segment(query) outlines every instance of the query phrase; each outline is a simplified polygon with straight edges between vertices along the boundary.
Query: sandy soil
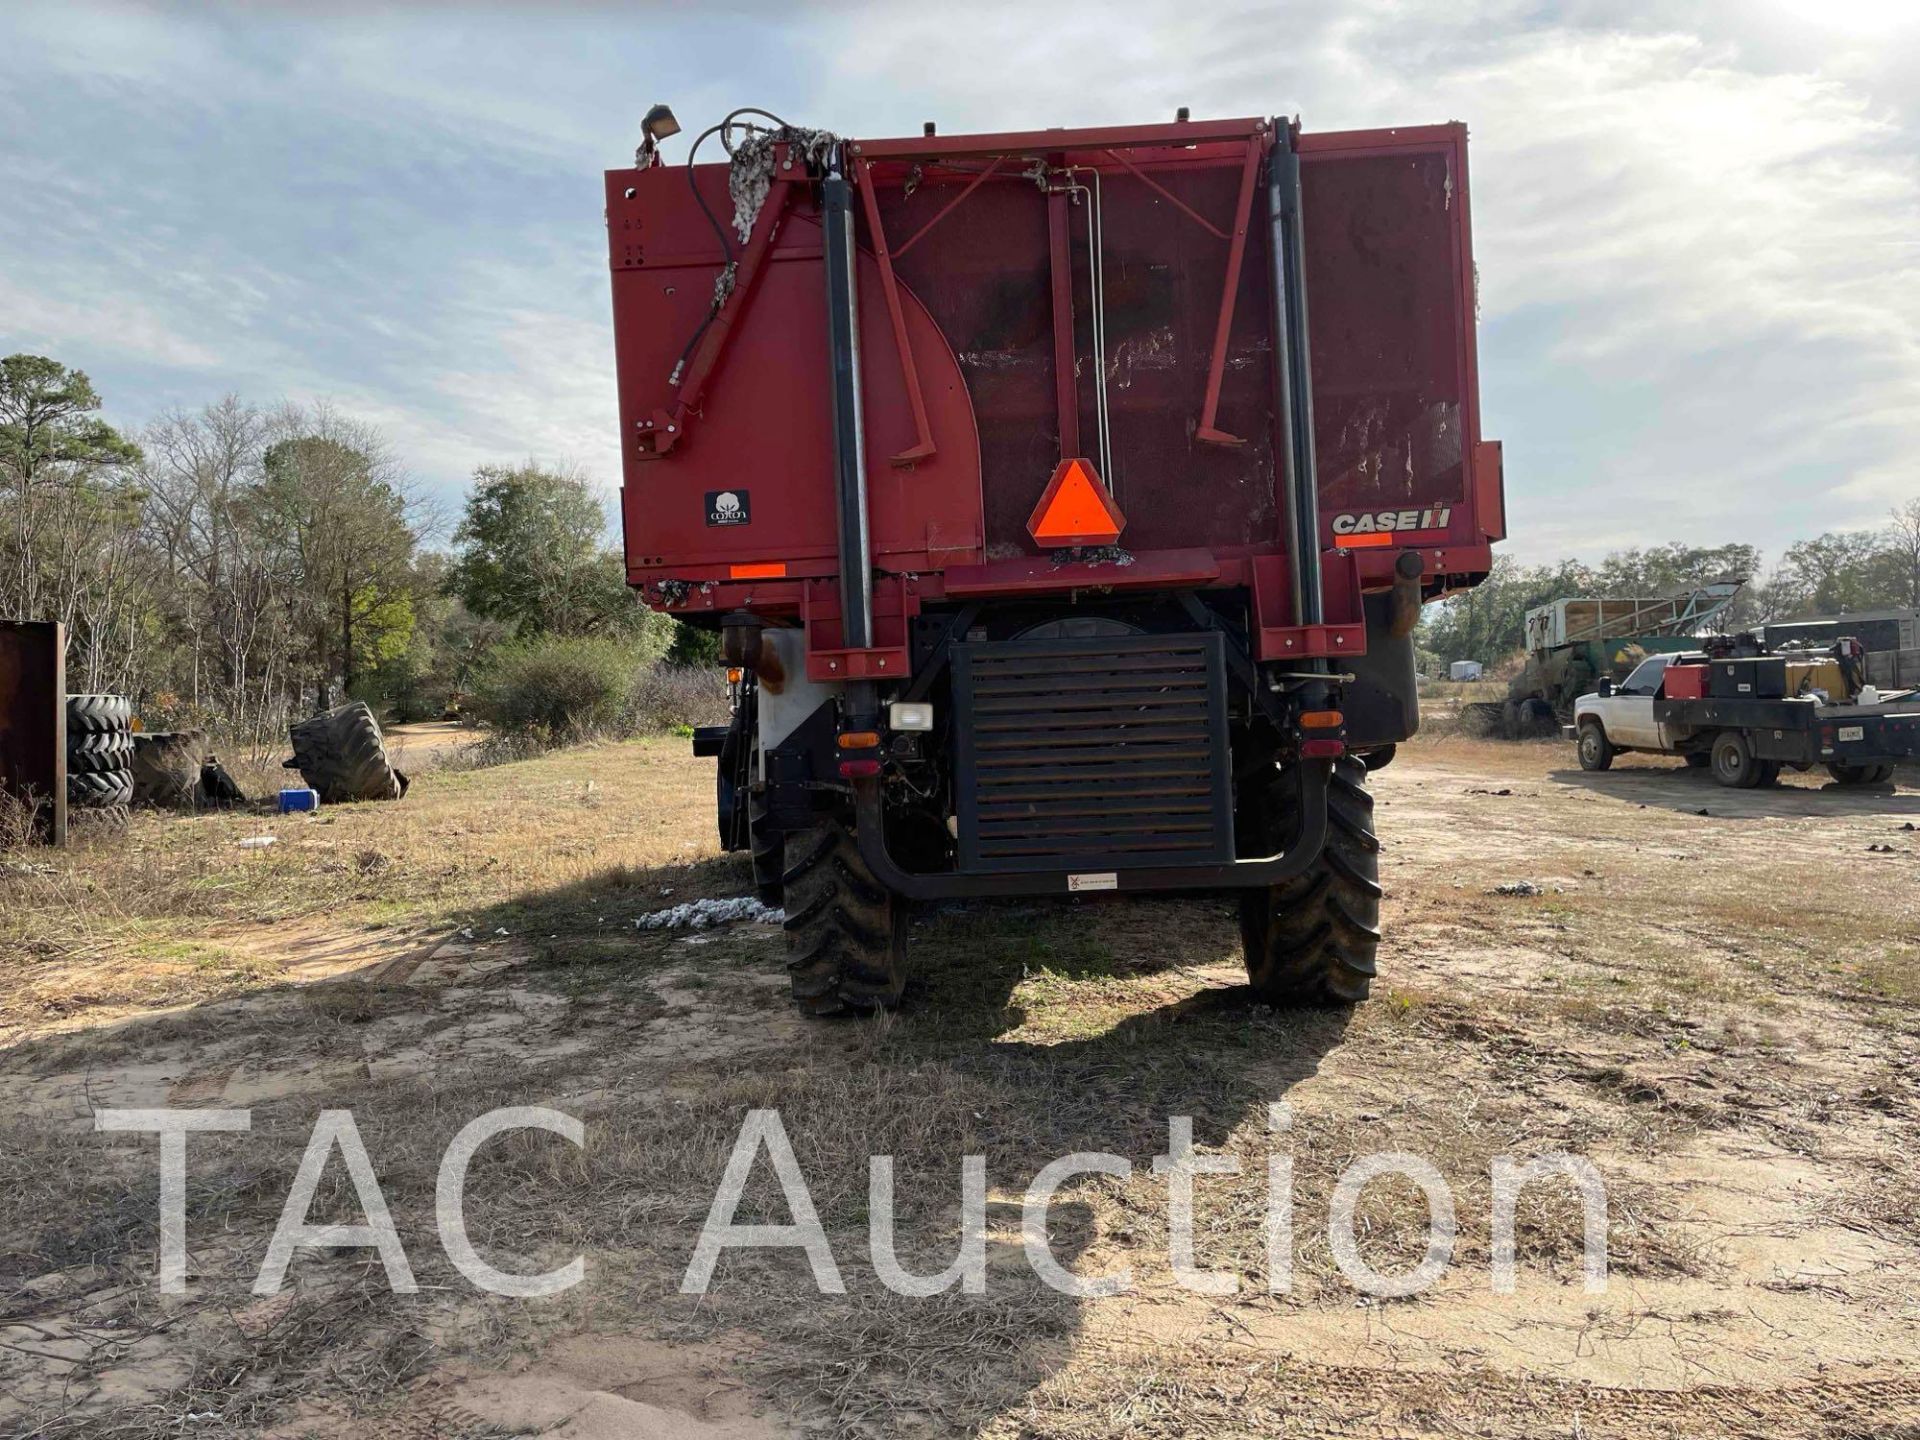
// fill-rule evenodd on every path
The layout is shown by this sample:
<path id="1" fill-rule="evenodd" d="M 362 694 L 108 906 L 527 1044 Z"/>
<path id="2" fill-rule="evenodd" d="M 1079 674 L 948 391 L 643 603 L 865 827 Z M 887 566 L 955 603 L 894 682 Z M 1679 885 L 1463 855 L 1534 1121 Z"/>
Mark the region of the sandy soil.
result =
<path id="1" fill-rule="evenodd" d="M 1413 747 L 1375 779 L 1389 909 L 1377 998 L 1347 1016 L 1282 1016 L 1247 1003 L 1230 907 L 1214 900 L 972 906 L 920 917 L 909 1005 L 877 1023 L 804 1024 L 787 1013 L 776 926 L 642 934 L 631 919 L 688 898 L 744 892 L 743 868 L 713 854 L 706 768 L 655 747 L 602 755 L 587 783 L 560 757 L 419 784 L 475 873 L 513 849 L 502 793 L 568 796 L 601 850 L 491 902 L 463 889 L 460 914 L 366 924 L 365 896 L 264 925 L 228 917 L 200 933 L 242 982 L 182 1003 L 134 985 L 125 943 L 37 954 L 0 1061 L 8 1206 L 0 1211 L 0 1429 L 9 1434 L 503 1435 L 756 1437 L 795 1434 L 1562 1436 L 1920 1434 L 1920 1187 L 1912 1178 L 1920 1039 L 1920 794 L 1909 788 L 1722 791 L 1701 774 L 1650 763 L 1584 776 L 1561 746 L 1440 742 Z M 1432 1291 L 1398 1302 L 1357 1297 L 1327 1253 L 1327 1194 L 1354 1154 L 1415 1150 L 1446 1176 L 1461 1215 L 1453 1265 Z M 747 1108 L 780 1109 L 850 1292 L 819 1297 L 796 1254 L 729 1257 L 705 1298 L 676 1293 L 709 1198 Z M 352 1108 L 423 1288 L 395 1300 L 367 1250 L 306 1252 L 277 1299 L 248 1291 L 315 1113 Z M 468 1209 L 477 1244 L 502 1268 L 537 1270 L 584 1253 L 588 1281 L 546 1302 L 497 1301 L 463 1284 L 434 1243 L 430 1206 L 440 1147 L 460 1124 L 496 1104 L 552 1104 L 588 1120 L 586 1151 L 529 1135 L 474 1170 Z M 95 1109 L 149 1105 L 250 1107 L 252 1134 L 194 1140 L 188 1295 L 154 1293 L 153 1140 L 92 1134 Z M 927 1272 L 953 1256 L 960 1156 L 988 1156 L 989 1292 L 910 1301 L 880 1289 L 867 1256 L 867 1155 L 896 1156 L 902 1257 Z M 1579 1208 L 1547 1186 L 1521 1212 L 1518 1292 L 1489 1286 L 1489 1164 L 1555 1149 L 1587 1155 L 1608 1183 L 1610 1282 L 1603 1295 L 1582 1288 Z M 1069 1186 L 1053 1214 L 1054 1250 L 1082 1274 L 1133 1269 L 1129 1294 L 1078 1301 L 1039 1287 L 1021 1259 L 1017 1200 L 1040 1163 L 1078 1148 L 1128 1156 L 1133 1176 Z M 1150 1172 L 1172 1114 L 1191 1115 L 1203 1150 L 1240 1159 L 1243 1174 L 1199 1181 L 1199 1262 L 1237 1277 L 1236 1294 L 1204 1297 L 1176 1286 L 1164 1254 L 1166 1183 Z M 1418 1192 L 1381 1181 L 1360 1207 L 1362 1249 L 1381 1270 L 1409 1265 L 1425 1244 Z M 1279 1147 L 1296 1165 L 1293 1291 L 1266 1291 L 1264 1157 Z M 328 841 L 351 854 L 380 821 L 361 806 Z M 358 1219 L 345 1182 L 322 1189 L 322 1207 Z M 428 861 L 388 840 L 395 879 Z M 1272 1100 L 1295 1113 L 1283 1142 L 1266 1129 Z M 752 1189 L 749 1202 L 784 1220 L 777 1193 Z"/>

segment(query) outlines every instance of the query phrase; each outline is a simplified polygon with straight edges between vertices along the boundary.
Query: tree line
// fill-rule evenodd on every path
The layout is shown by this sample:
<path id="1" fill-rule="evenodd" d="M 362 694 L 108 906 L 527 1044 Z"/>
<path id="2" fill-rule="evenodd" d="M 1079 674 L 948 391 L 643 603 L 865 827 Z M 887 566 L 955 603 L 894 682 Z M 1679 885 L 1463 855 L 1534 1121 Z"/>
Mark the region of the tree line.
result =
<path id="1" fill-rule="evenodd" d="M 472 689 L 490 667 L 550 678 L 527 647 L 572 641 L 572 667 L 592 669 L 603 708 L 615 673 L 656 659 L 711 659 L 710 639 L 652 614 L 628 587 L 599 496 L 579 472 L 530 462 L 480 466 L 460 514 L 449 528 L 377 428 L 322 404 L 261 407 L 230 395 L 195 410 L 171 410 L 129 435 L 100 419 L 101 400 L 86 375 L 45 357 L 18 353 L 0 360 L 0 616 L 62 620 L 69 634 L 69 690 L 132 694 L 153 725 L 198 724 L 256 744 L 275 741 L 290 720 L 353 696 L 407 720 L 437 713 Z M 1437 659 L 1501 660 L 1521 648 L 1525 610 L 1566 595 L 1662 596 L 1714 580 L 1748 576 L 1750 583 L 1720 621 L 1727 630 L 1802 616 L 1920 605 L 1920 497 L 1895 510 L 1885 528 L 1826 534 L 1790 545 L 1769 572 L 1757 547 L 1665 545 L 1614 552 L 1602 561 L 1524 565 L 1500 555 L 1485 583 L 1428 611 L 1419 643 Z"/>
<path id="2" fill-rule="evenodd" d="M 480 467 L 462 513 L 450 529 L 378 429 L 326 404 L 259 406 L 230 395 L 196 410 L 172 410 L 126 435 L 99 418 L 102 401 L 85 374 L 39 355 L 0 358 L 0 616 L 63 621 L 68 630 L 68 690 L 132 694 L 151 726 L 195 723 L 244 740 L 271 744 L 291 719 L 353 696 L 404 718 L 423 718 L 458 700 L 493 656 L 549 638 L 591 638 L 626 651 L 639 665 L 672 643 L 675 626 L 644 608 L 630 589 L 598 495 L 579 472 L 529 463 Z"/>
<path id="3" fill-rule="evenodd" d="M 1713 623 L 1723 632 L 1734 632 L 1771 622 L 1885 609 L 1920 608 L 1920 496 L 1894 509 L 1885 527 L 1829 533 L 1789 545 L 1769 571 L 1758 548 L 1744 543 L 1697 547 L 1677 543 L 1612 552 L 1596 565 L 1574 560 L 1526 566 L 1503 554 L 1496 557 L 1489 577 L 1478 587 L 1429 609 L 1417 640 L 1439 662 L 1470 659 L 1496 664 L 1523 649 L 1525 611 L 1563 597 L 1664 597 L 1715 581 L 1746 578 L 1747 585 Z"/>

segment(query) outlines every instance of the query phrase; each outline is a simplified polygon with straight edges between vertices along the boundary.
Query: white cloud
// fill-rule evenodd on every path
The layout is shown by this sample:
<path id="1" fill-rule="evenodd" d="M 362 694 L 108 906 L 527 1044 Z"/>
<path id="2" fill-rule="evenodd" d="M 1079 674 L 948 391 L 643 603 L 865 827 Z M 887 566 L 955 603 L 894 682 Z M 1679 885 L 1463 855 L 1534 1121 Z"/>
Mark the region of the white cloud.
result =
<path id="1" fill-rule="evenodd" d="M 1518 0 L 1438 6 L 1390 4 L 1250 6 L 1200 26 L 1178 11 L 1074 9 L 1037 27 L 1026 10 L 990 9 L 969 28 L 966 56 L 925 69 L 914 59 L 941 48 L 942 17 L 901 20 L 876 7 L 852 47 L 822 46 L 839 70 L 835 91 L 859 94 L 910 71 L 923 90 L 914 103 L 948 127 L 1138 119 L 1190 102 L 1201 115 L 1299 111 L 1310 130 L 1462 119 L 1471 125 L 1475 240 L 1481 276 L 1483 389 L 1490 432 L 1505 439 L 1515 549 L 1532 556 L 1673 538 L 1754 538 L 1776 546 L 1811 529 L 1877 521 L 1891 497 L 1919 492 L 1920 334 L 1920 170 L 1912 128 L 1870 84 L 1899 67 L 1863 59 L 1858 31 L 1838 30 L 1843 44 L 1773 23 L 1753 6 L 1576 5 L 1559 21 Z"/>
<path id="2" fill-rule="evenodd" d="M 1432 4 L 1252 2 L 1206 15 L 1143 4 L 972 5 L 962 27 L 935 6 L 494 11 L 227 11 L 27 7 L 0 20 L 0 185 L 21 202 L 0 209 L 0 330 L 89 368 L 119 414 L 239 389 L 259 400 L 324 396 L 384 427 L 417 473 L 449 495 L 481 461 L 571 457 L 610 487 L 619 472 L 598 170 L 629 152 L 644 104 L 669 99 L 692 134 L 732 103 L 763 103 L 800 121 L 866 134 L 1100 123 L 1172 116 L 1300 112 L 1314 130 L 1461 118 L 1472 126 L 1475 236 L 1481 270 L 1483 391 L 1490 432 L 1506 440 L 1516 550 L 1528 557 L 1673 538 L 1757 540 L 1773 548 L 1822 527 L 1875 521 L 1890 500 L 1920 490 L 1920 200 L 1920 8 L 1877 0 L 1462 0 Z"/>
<path id="3" fill-rule="evenodd" d="M 0 346 L 10 352 L 22 350 L 67 354 L 77 345 L 147 364 L 199 370 L 213 369 L 223 363 L 220 353 L 181 334 L 166 317 L 131 297 L 120 295 L 91 304 L 69 302 L 16 285 L 0 277 Z"/>

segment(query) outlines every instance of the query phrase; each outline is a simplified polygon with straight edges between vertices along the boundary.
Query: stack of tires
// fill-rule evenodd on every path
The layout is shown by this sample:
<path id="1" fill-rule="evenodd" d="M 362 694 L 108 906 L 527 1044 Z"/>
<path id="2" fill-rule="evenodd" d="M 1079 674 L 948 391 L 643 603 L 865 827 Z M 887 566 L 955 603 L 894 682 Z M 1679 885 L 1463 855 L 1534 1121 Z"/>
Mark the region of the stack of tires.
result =
<path id="1" fill-rule="evenodd" d="M 67 747 L 67 795 L 69 808 L 102 810 L 123 807 L 131 802 L 134 789 L 132 770 L 134 743 L 131 729 L 132 709 L 130 700 L 124 696 L 100 694 L 68 695 L 66 703 Z"/>

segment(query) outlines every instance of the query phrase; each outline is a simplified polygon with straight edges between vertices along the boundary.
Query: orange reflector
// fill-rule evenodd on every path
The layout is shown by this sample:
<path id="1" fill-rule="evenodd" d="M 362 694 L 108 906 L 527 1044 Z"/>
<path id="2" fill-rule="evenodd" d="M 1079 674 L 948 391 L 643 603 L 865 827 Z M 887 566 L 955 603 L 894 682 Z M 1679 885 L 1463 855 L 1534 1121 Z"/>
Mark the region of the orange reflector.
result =
<path id="1" fill-rule="evenodd" d="M 1056 468 L 1028 522 L 1029 533 L 1038 545 L 1055 547 L 1112 544 L 1117 540 L 1126 520 L 1090 464 L 1085 458 L 1064 458 Z"/>
<path id="2" fill-rule="evenodd" d="M 784 562 L 736 564 L 730 566 L 729 571 L 730 577 L 736 579 L 780 578 L 787 574 L 787 568 Z"/>
<path id="3" fill-rule="evenodd" d="M 1299 724 L 1302 728 L 1313 729 L 1328 729 L 1341 727 L 1344 718 L 1342 712 L 1335 710 L 1303 712 L 1299 718 Z"/>
<path id="4" fill-rule="evenodd" d="M 742 678 L 744 672 L 741 667 L 727 667 L 726 674 L 727 679 L 730 684 L 738 684 Z"/>
<path id="5" fill-rule="evenodd" d="M 849 750 L 869 749 L 877 747 L 881 741 L 878 732 L 866 731 L 864 732 L 843 732 L 838 737 L 839 748 Z"/>
<path id="6" fill-rule="evenodd" d="M 1349 548 L 1365 548 L 1387 546 L 1396 543 L 1396 536 L 1391 532 L 1376 532 L 1372 533 L 1360 533 L 1334 536 L 1335 546 Z"/>

